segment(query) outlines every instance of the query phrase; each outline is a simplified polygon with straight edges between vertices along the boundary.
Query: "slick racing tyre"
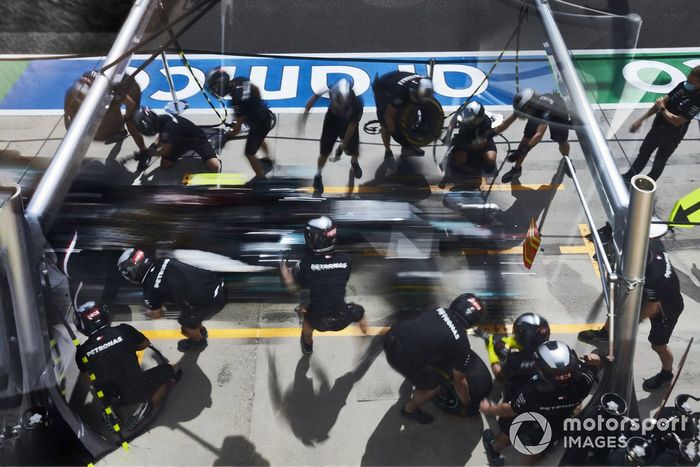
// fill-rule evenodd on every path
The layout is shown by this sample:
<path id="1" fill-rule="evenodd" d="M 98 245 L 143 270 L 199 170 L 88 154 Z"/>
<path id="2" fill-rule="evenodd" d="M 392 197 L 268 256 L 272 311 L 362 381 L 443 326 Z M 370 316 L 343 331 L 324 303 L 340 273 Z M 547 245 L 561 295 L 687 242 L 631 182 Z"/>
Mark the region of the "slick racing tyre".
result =
<path id="1" fill-rule="evenodd" d="M 400 108 L 397 114 L 396 128 L 398 134 L 394 136 L 400 144 L 408 143 L 408 145 L 419 147 L 428 145 L 437 139 L 441 134 L 444 118 L 443 110 L 439 102 L 433 98 L 417 103 L 410 102 Z"/>
<path id="2" fill-rule="evenodd" d="M 437 395 L 433 398 L 433 402 L 439 407 L 445 411 L 459 416 L 465 408 L 458 396 L 451 378 L 446 372 L 441 369 L 436 368 L 434 369 L 439 375 L 439 387 Z"/>

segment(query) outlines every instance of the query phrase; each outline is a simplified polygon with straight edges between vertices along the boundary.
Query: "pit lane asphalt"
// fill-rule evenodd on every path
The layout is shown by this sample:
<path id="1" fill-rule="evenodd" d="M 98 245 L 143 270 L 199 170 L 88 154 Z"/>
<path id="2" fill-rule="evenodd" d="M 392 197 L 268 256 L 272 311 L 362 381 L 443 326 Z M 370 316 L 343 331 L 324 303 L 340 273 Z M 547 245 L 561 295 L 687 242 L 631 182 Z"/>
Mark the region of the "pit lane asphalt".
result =
<path id="1" fill-rule="evenodd" d="M 129 322 L 152 335 L 155 344 L 173 361 L 179 361 L 186 373 L 151 430 L 132 442 L 128 453 L 118 449 L 99 465 L 235 465 L 246 464 L 303 465 L 358 464 L 485 465 L 485 458 L 479 439 L 482 428 L 493 420 L 455 418 L 429 406 L 437 421 L 430 428 L 403 422 L 397 412 L 407 393 L 401 377 L 392 371 L 369 337 L 347 336 L 318 336 L 313 357 L 301 358 L 295 329 L 298 325 L 291 303 L 231 303 L 208 324 L 213 336 L 205 352 L 183 356 L 175 350 L 178 325 L 173 320 L 145 321 L 136 306 Z M 544 254 L 540 253 L 531 272 L 523 268 L 519 254 L 447 255 L 433 259 L 442 274 L 439 289 L 434 295 L 435 304 L 447 304 L 456 294 L 469 290 L 487 296 L 495 312 L 487 322 L 510 321 L 521 312 L 537 311 L 555 325 L 574 325 L 556 328 L 553 336 L 571 344 L 581 354 L 591 348 L 575 341 L 576 325 L 603 321 L 600 286 L 585 248 L 574 254 L 554 254 L 555 246 L 583 247 L 579 225 L 585 221 L 570 181 L 564 179 L 564 190 L 557 190 L 543 233 Z M 31 159 L 32 167 L 44 168 L 65 133 L 58 117 L 1 117 L 0 139 L 5 147 L 0 158 L 4 176 L 16 181 Z M 686 307 L 670 343 L 678 359 L 689 338 L 698 333 L 699 279 L 691 273 L 693 264 L 700 264 L 697 230 L 679 230 L 664 241 L 680 276 Z M 295 115 L 282 114 L 271 139 L 278 175 L 291 171 L 312 181 L 322 116 L 312 115 L 303 134 L 309 141 L 293 141 L 280 137 L 297 135 Z M 665 218 L 678 197 L 699 186 L 695 160 L 699 128 L 693 124 L 685 140 L 679 147 L 659 183 L 657 213 Z M 396 311 L 384 296 L 366 294 L 392 260 L 371 256 L 358 258 L 348 289 L 348 298 L 364 305 L 372 325 L 387 326 Z M 549 183 L 559 159 L 556 145 L 545 141 L 527 157 L 522 183 L 536 185 Z M 641 378 L 655 373 L 659 363 L 646 342 L 648 323 L 640 325 L 634 372 L 642 411 L 652 411 L 660 397 L 640 391 Z M 378 137 L 362 134 L 361 161 L 367 179 L 380 164 L 383 152 Z M 572 144 L 572 155 L 596 220 L 604 218 L 577 144 Z M 227 144 L 223 156 L 225 170 L 252 176 L 242 155 L 242 141 Z M 507 210 L 520 198 L 526 205 L 539 203 L 536 191 L 494 191 L 492 200 Z M 694 391 L 700 378 L 697 368 L 700 352 L 694 346 L 676 392 Z M 346 158 L 327 165 L 323 178 L 327 186 L 346 186 L 350 164 Z M 414 159 L 433 186 L 437 183 L 438 170 L 430 155 Z M 628 155 L 634 155 L 640 137 L 627 133 L 626 126 L 617 132 Z M 198 160 L 186 161 L 161 181 L 178 183 L 184 172 L 200 166 Z M 96 141 L 90 146 L 89 157 L 105 159 L 112 148 Z M 516 140 L 523 128 L 519 122 L 505 134 L 511 140 Z M 618 146 L 611 146 L 621 168 L 628 167 Z M 127 138 L 119 154 L 130 154 L 134 144 Z M 508 450 L 508 463 L 522 463 L 516 452 Z M 275 336 L 275 331 L 229 331 L 230 329 L 284 329 Z M 475 338 L 472 345 L 484 359 L 484 348 Z M 207 116 L 191 116 L 197 123 L 207 123 Z M 556 464 L 556 455 L 546 457 L 545 464 Z M 505 153 L 500 147 L 499 162 Z"/>

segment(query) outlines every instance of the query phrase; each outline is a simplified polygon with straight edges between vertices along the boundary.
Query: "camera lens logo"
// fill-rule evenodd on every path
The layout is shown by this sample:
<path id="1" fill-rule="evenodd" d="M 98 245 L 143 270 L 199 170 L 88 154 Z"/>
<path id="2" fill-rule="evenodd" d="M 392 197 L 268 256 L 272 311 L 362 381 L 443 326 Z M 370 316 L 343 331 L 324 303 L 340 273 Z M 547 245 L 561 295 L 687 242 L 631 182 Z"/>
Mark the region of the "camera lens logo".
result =
<path id="1" fill-rule="evenodd" d="M 546 418 L 538 413 L 534 412 L 527 412 L 517 416 L 512 423 L 509 431 L 509 435 L 514 448 L 519 452 L 526 455 L 535 455 L 541 453 L 547 448 L 552 438 L 552 430 L 550 425 Z M 523 424 L 530 424 L 533 423 L 539 424 L 542 434 L 540 441 L 533 440 L 525 434 L 526 429 L 522 429 L 524 433 L 519 435 L 519 432 Z M 533 442 L 536 444 L 528 444 Z"/>

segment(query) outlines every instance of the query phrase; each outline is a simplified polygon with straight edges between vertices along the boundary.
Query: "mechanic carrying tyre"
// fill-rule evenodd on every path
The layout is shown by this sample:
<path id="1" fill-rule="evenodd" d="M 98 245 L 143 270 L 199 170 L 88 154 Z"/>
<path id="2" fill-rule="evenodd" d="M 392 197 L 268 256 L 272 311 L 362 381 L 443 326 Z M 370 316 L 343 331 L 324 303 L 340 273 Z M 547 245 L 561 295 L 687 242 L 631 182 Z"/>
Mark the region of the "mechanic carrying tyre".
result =
<path id="1" fill-rule="evenodd" d="M 485 306 L 478 297 L 470 293 L 465 293 L 457 297 L 447 309 L 439 308 L 422 314 L 415 319 L 398 323 L 391 327 L 385 338 L 384 347 L 387 360 L 394 369 L 409 380 L 415 389 L 410 400 L 401 410 L 401 415 L 422 424 L 427 424 L 433 422 L 433 416 L 421 410 L 422 406 L 439 394 L 444 385 L 445 368 L 451 376 L 455 391 L 461 402 L 460 415 L 478 415 L 478 403 L 492 391 L 492 380 L 488 369 L 484 363 L 471 349 L 465 329 L 476 325 L 485 313 Z"/>
<path id="2" fill-rule="evenodd" d="M 350 255 L 335 252 L 338 230 L 334 222 L 326 215 L 309 221 L 305 227 L 304 234 L 305 242 L 309 252 L 291 269 L 285 261 L 280 264 L 280 271 L 284 282 L 289 287 L 296 284 L 310 291 L 310 301 L 307 307 L 299 306 L 303 317 L 300 342 L 302 353 L 307 355 L 313 353 L 313 331 L 339 331 L 356 322 L 364 334 L 368 333 L 364 308 L 358 304 L 345 302 L 346 285 L 350 277 L 352 262 Z"/>
<path id="3" fill-rule="evenodd" d="M 443 109 L 439 103 L 433 96 L 433 88 L 432 81 L 428 78 L 414 73 L 396 71 L 374 78 L 373 89 L 382 139 L 385 149 L 385 162 L 392 167 L 395 163 L 390 146 L 391 136 L 402 148 L 402 154 L 424 156 L 424 151 L 418 148 L 429 144 L 439 137 L 442 127 L 444 118 Z"/>
<path id="4" fill-rule="evenodd" d="M 94 374 L 94 384 L 104 393 L 108 400 L 117 401 L 119 405 L 139 404 L 134 413 L 124 427 L 125 431 L 132 431 L 145 420 L 163 401 L 173 384 L 181 379 L 182 371 L 175 365 L 164 363 L 145 371 L 141 369 L 136 353 L 149 347 L 150 341 L 140 332 L 128 324 L 121 324 L 117 326 L 111 326 L 110 316 L 106 306 L 92 301 L 83 304 L 75 310 L 74 319 L 76 328 L 89 339 L 77 346 L 75 358 L 79 371 Z"/>
<path id="5" fill-rule="evenodd" d="M 174 259 L 152 260 L 142 250 L 131 248 L 124 251 L 118 260 L 117 266 L 123 277 L 130 282 L 143 288 L 144 301 L 148 309 L 146 313 L 150 318 L 156 319 L 163 318 L 165 311 L 164 302 L 176 303 L 181 309 L 178 321 L 181 326 L 181 333 L 187 338 L 177 342 L 178 351 L 203 350 L 207 345 L 208 332 L 201 322 L 211 318 L 223 308 L 226 302 L 225 282 L 213 272 L 197 268 Z"/>

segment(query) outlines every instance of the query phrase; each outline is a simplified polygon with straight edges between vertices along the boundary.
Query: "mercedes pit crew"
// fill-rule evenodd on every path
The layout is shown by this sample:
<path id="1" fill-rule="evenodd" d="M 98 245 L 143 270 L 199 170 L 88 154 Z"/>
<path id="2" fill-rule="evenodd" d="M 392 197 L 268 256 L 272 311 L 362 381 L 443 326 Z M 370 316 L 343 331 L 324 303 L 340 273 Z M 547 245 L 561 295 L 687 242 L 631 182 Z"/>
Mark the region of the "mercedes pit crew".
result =
<path id="1" fill-rule="evenodd" d="M 382 140 L 385 148 L 385 162 L 390 166 L 395 166 L 395 161 L 390 146 L 390 141 L 392 137 L 402 146 L 402 154 L 413 155 L 424 155 L 424 151 L 407 142 L 405 136 L 402 132 L 406 128 L 400 128 L 397 124 L 399 114 L 409 103 L 418 104 L 431 100 L 433 93 L 433 84 L 429 78 L 413 73 L 398 71 L 394 71 L 375 78 L 372 87 L 375 99 Z"/>
<path id="2" fill-rule="evenodd" d="M 409 381 L 415 388 L 410 400 L 401 410 L 401 415 L 425 425 L 433 421 L 433 416 L 420 408 L 436 396 L 439 390 L 440 376 L 436 369 L 443 369 L 450 373 L 457 394 L 464 408 L 462 415 L 478 415 L 478 403 L 492 391 L 492 379 L 486 365 L 472 350 L 465 329 L 475 326 L 486 312 L 485 306 L 479 298 L 469 292 L 456 297 L 448 308 L 440 308 L 423 313 L 413 320 L 403 321 L 392 326 L 385 337 L 384 348 L 387 360 L 392 367 Z"/>
<path id="3" fill-rule="evenodd" d="M 548 341 L 538 347 L 534 354 L 537 373 L 529 383 L 510 394 L 510 398 L 494 405 L 487 399 L 481 400 L 480 409 L 483 414 L 497 416 L 500 431 L 496 436 L 489 428 L 483 432 L 483 442 L 491 465 L 503 465 L 502 451 L 512 442 L 509 436 L 510 427 L 517 415 L 529 412 L 540 414 L 545 418 L 552 430 L 552 442 L 560 439 L 563 433 L 564 420 L 580 410 L 580 405 L 592 388 L 596 380 L 597 369 L 603 365 L 603 360 L 596 354 L 586 354 L 581 362 L 570 346 L 558 341 Z M 528 424 L 528 426 L 522 425 L 518 431 L 519 440 L 526 445 L 536 445 L 543 436 L 539 424 Z M 534 462 L 538 457 L 532 456 Z M 555 444 L 551 443 L 549 449 Z"/>
<path id="4" fill-rule="evenodd" d="M 143 138 L 133 122 L 133 115 L 140 108 L 141 96 L 141 89 L 134 79 L 127 76 L 113 92 L 112 100 L 100 125 L 95 135 L 95 140 L 103 140 L 105 144 L 111 144 L 123 140 L 129 133 L 140 151 L 135 155 L 137 159 L 144 157 L 147 151 Z M 67 130 L 77 113 L 90 87 L 98 74 L 98 70 L 93 70 L 84 73 L 66 92 L 64 100 L 64 125 Z M 125 105 L 125 113 L 122 117 L 121 105 Z"/>
<path id="5" fill-rule="evenodd" d="M 646 266 L 640 320 L 649 319 L 651 326 L 648 338 L 652 348 L 658 354 L 662 367 L 660 372 L 644 381 L 642 387 L 645 391 L 653 391 L 672 381 L 673 377 L 673 355 L 668 344 L 676 324 L 684 308 L 684 302 L 681 294 L 679 278 L 671 262 L 660 241 L 656 240 L 650 240 Z M 607 321 L 603 328 L 579 332 L 578 339 L 588 343 L 607 342 L 609 338 L 609 324 Z"/>
<path id="6" fill-rule="evenodd" d="M 462 109 L 458 118 L 458 133 L 453 137 L 446 161 L 443 162 L 444 176 L 441 182 L 441 187 L 448 183 L 452 183 L 469 190 L 478 190 L 481 184 L 482 174 L 492 174 L 496 169 L 497 148 L 493 139 L 493 132 L 490 118 L 486 116 L 484 107 L 476 101 L 471 101 Z"/>
<path id="7" fill-rule="evenodd" d="M 152 157 L 159 157 L 161 161 L 160 168 L 165 169 L 172 168 L 180 157 L 191 151 L 197 154 L 203 161 L 210 172 L 220 172 L 222 167 L 214 149 L 203 130 L 191 121 L 179 115 L 164 114 L 158 115 L 147 107 L 143 107 L 135 112 L 133 118 L 136 128 L 145 136 L 157 136 L 155 141 L 149 148 L 145 157 L 140 157 L 138 171 L 144 170 L 148 165 Z"/>
<path id="8" fill-rule="evenodd" d="M 676 85 L 666 96 L 657 99 L 654 105 L 641 117 L 631 125 L 630 131 L 634 133 L 640 128 L 644 120 L 653 115 L 655 116 L 652 126 L 640 146 L 638 155 L 627 172 L 622 176 L 628 183 L 634 175 L 641 173 L 648 162 L 652 153 L 656 150 L 655 158 L 648 176 L 656 180 L 661 176 L 667 162 L 686 134 L 690 121 L 700 113 L 700 66 L 695 66 L 687 76 L 687 80 Z"/>
<path id="9" fill-rule="evenodd" d="M 346 78 L 342 78 L 333 83 L 330 88 L 320 93 L 315 93 L 311 96 L 306 104 L 304 112 L 301 117 L 302 126 L 305 121 L 310 110 L 320 97 L 327 93 L 329 97 L 329 106 L 324 118 L 320 142 L 320 152 L 317 163 L 317 172 L 314 178 L 313 185 L 315 194 L 322 194 L 324 190 L 322 178 L 322 171 L 337 139 L 341 138 L 341 142 L 335 153 L 336 160 L 340 158 L 343 152 L 351 156 L 351 163 L 354 177 L 358 179 L 362 177 L 362 170 L 358 162 L 359 152 L 359 122 L 363 114 L 364 104 L 362 98 L 355 95 L 352 81 Z"/>
<path id="10" fill-rule="evenodd" d="M 346 287 L 351 271 L 352 261 L 349 255 L 335 252 L 338 233 L 338 228 L 330 218 L 323 216 L 309 221 L 304 230 L 305 243 L 309 251 L 292 269 L 285 261 L 280 264 L 280 269 L 283 280 L 288 287 L 296 285 L 309 290 L 310 298 L 308 305 L 299 307 L 303 316 L 300 342 L 302 353 L 307 354 L 313 353 L 313 331 L 339 331 L 356 322 L 364 334 L 368 333 L 364 308 L 358 304 L 345 302 Z"/>
<path id="11" fill-rule="evenodd" d="M 105 394 L 110 404 L 116 402 L 120 405 L 139 404 L 132 418 L 127 424 L 126 429 L 132 429 L 145 419 L 151 412 L 161 404 L 171 386 L 181 378 L 182 370 L 175 365 L 164 363 L 145 371 L 141 369 L 136 353 L 145 349 L 150 345 L 150 341 L 140 332 L 128 324 L 111 325 L 110 316 L 106 306 L 90 301 L 79 306 L 74 313 L 74 322 L 77 329 L 88 339 L 77 347 L 75 359 L 80 371 L 91 374 L 94 385 Z"/>
<path id="12" fill-rule="evenodd" d="M 223 308 L 226 302 L 224 281 L 212 272 L 194 267 L 174 259 L 153 260 L 140 249 L 129 248 L 124 251 L 118 260 L 117 266 L 124 279 L 142 288 L 148 316 L 154 319 L 163 318 L 165 311 L 164 303 L 175 303 L 180 309 L 178 321 L 181 326 L 181 333 L 187 338 L 177 342 L 177 347 L 179 351 L 202 350 L 207 346 L 208 331 L 201 323 L 211 318 Z"/>
<path id="13" fill-rule="evenodd" d="M 265 140 L 273 124 L 272 115 L 261 95 L 260 89 L 250 82 L 249 78 L 240 76 L 231 78 L 229 74 L 221 68 L 214 68 L 207 73 L 205 84 L 207 90 L 220 99 L 230 97 L 230 103 L 234 111 L 235 120 L 232 126 L 224 135 L 227 140 L 231 139 L 240 133 L 243 124 L 247 124 L 249 129 L 244 150 L 244 154 L 255 174 L 255 178 L 250 182 L 264 181 L 266 173 L 272 170 L 272 163 L 269 157 L 269 150 Z M 259 149 L 263 150 L 266 156 L 260 160 L 255 156 Z"/>
<path id="14" fill-rule="evenodd" d="M 514 96 L 513 104 L 514 112 L 503 121 L 494 131 L 499 134 L 508 129 L 517 118 L 528 118 L 518 149 L 507 156 L 507 160 L 514 163 L 513 168 L 502 176 L 502 183 L 508 183 L 518 179 L 522 173 L 522 165 L 527 155 L 542 139 L 548 126 L 550 133 L 550 139 L 558 143 L 560 153 L 564 156 L 569 156 L 570 146 L 568 142 L 568 134 L 571 123 L 569 110 L 563 98 L 557 93 L 551 93 L 539 94 L 530 88 L 526 88 Z"/>

